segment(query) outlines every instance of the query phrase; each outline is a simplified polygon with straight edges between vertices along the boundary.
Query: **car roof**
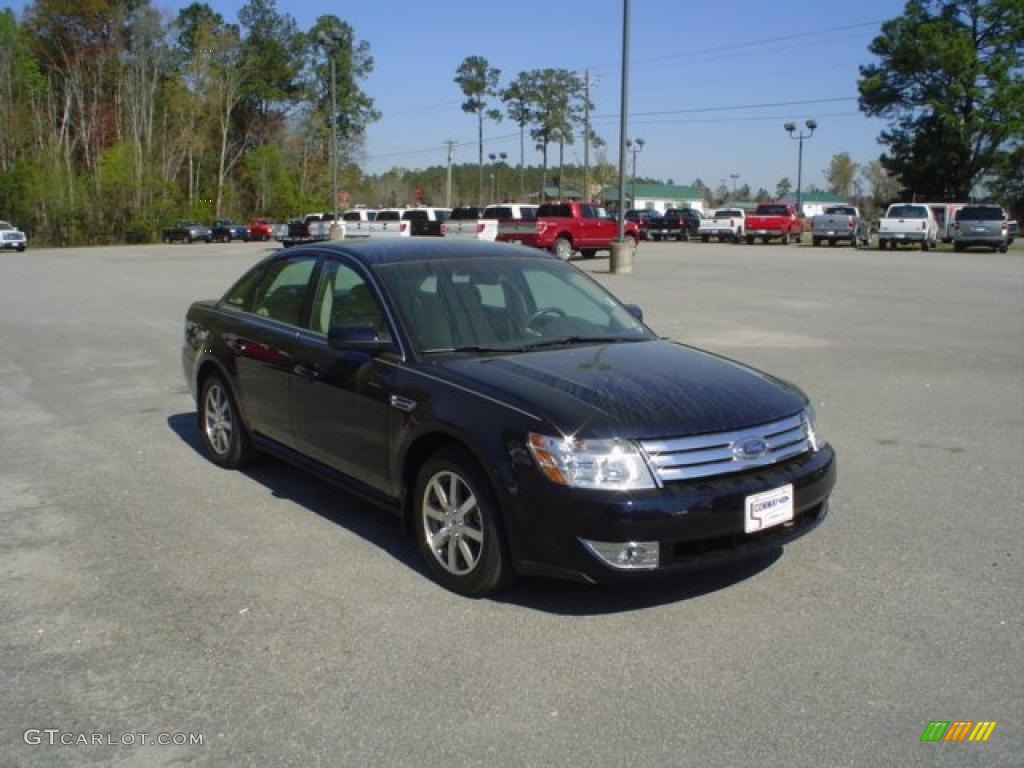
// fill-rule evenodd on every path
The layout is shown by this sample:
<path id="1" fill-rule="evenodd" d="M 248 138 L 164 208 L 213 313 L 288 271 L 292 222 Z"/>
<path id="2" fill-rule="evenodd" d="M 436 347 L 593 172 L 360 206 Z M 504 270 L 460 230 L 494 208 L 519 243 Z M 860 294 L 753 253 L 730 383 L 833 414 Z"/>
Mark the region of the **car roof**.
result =
<path id="1" fill-rule="evenodd" d="M 423 237 L 374 240 L 353 243 L 343 242 L 308 246 L 310 250 L 327 251 L 347 255 L 368 266 L 425 260 L 483 258 L 506 259 L 511 257 L 522 258 L 551 259 L 556 258 L 546 251 L 529 247 L 485 241 L 458 241 L 442 238 Z M 300 250 L 293 247 L 284 252 L 290 254 Z"/>

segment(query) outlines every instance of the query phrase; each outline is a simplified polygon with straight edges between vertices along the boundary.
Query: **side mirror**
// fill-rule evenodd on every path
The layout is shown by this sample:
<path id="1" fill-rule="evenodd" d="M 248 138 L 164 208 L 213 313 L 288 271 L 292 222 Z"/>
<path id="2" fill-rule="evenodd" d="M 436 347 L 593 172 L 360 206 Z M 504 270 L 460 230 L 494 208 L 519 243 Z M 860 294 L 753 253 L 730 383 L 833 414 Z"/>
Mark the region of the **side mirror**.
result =
<path id="1" fill-rule="evenodd" d="M 389 334 L 380 335 L 372 324 L 333 326 L 328 331 L 328 346 L 332 349 L 339 351 L 360 351 L 372 355 L 395 350 L 395 345 Z"/>
<path id="2" fill-rule="evenodd" d="M 627 311 L 634 317 L 639 321 L 643 322 L 643 312 L 642 308 L 638 305 L 634 304 L 625 304 L 624 306 Z"/>

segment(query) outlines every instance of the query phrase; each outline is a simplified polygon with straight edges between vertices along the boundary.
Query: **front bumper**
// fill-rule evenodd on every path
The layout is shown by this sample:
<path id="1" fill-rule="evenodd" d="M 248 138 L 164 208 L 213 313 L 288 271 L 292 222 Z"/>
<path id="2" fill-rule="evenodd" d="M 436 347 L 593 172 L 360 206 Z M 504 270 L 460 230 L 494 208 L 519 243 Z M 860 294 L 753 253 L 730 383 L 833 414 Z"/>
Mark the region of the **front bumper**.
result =
<path id="1" fill-rule="evenodd" d="M 23 239 L 21 240 L 0 240 L 0 248 L 16 250 L 24 250 L 27 246 L 27 240 Z"/>
<path id="2" fill-rule="evenodd" d="M 836 479 L 836 458 L 829 446 L 817 452 L 805 454 L 779 464 L 730 475 L 666 484 L 664 488 L 626 494 L 565 488 L 551 483 L 533 468 L 523 467 L 506 521 L 518 572 L 558 576 L 593 582 L 615 581 L 667 573 L 694 570 L 753 557 L 773 550 L 808 533 L 823 521 L 828 511 L 828 500 Z M 744 508 L 746 497 L 792 483 L 794 496 L 794 521 L 753 534 L 744 533 Z M 655 570 L 619 570 L 603 563 L 588 550 L 580 539 L 603 542 L 658 542 L 659 564 Z"/>

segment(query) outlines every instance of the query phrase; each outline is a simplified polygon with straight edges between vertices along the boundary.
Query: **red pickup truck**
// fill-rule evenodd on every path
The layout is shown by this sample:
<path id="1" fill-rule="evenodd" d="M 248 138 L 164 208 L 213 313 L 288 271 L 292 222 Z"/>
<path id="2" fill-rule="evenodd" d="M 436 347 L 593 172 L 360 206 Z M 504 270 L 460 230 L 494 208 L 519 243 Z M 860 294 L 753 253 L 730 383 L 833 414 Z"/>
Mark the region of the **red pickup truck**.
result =
<path id="1" fill-rule="evenodd" d="M 503 242 L 516 242 L 550 251 L 563 260 L 569 260 L 577 250 L 586 258 L 592 258 L 597 250 L 608 250 L 617 238 L 617 222 L 600 206 L 582 202 L 547 202 L 539 206 L 535 220 L 516 220 L 500 222 L 496 239 Z M 634 248 L 637 242 L 637 227 L 634 222 L 625 221 L 624 239 Z"/>
<path id="2" fill-rule="evenodd" d="M 762 203 L 757 206 L 753 214 L 747 215 L 745 223 L 745 240 L 747 244 L 752 244 L 758 236 L 763 243 L 768 243 L 770 239 L 779 238 L 783 244 L 787 244 L 792 236 L 798 242 L 802 240 L 803 223 L 796 213 L 795 209 L 792 205 L 780 203 Z"/>

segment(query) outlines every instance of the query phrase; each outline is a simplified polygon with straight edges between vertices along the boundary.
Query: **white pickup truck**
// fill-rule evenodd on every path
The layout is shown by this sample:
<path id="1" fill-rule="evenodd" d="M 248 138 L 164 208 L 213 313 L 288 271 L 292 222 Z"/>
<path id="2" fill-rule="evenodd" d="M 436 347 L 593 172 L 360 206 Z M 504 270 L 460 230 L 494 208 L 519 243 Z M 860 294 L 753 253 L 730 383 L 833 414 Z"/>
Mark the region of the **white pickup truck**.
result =
<path id="1" fill-rule="evenodd" d="M 455 209 L 449 219 L 445 222 L 444 233 L 446 237 L 494 241 L 500 231 L 504 231 L 511 226 L 519 226 L 515 222 L 522 222 L 524 227 L 531 227 L 536 218 L 537 206 L 508 203 L 489 205 L 475 217 L 471 218 L 472 210 L 480 211 L 471 207 Z"/>
<path id="2" fill-rule="evenodd" d="M 713 236 L 723 243 L 728 237 L 733 243 L 738 243 L 744 234 L 746 213 L 741 209 L 724 208 L 715 211 L 712 217 L 701 220 L 697 233 L 703 242 L 708 242 Z"/>
<path id="3" fill-rule="evenodd" d="M 12 224 L 5 221 L 0 221 L 0 248 L 5 249 L 13 249 L 23 253 L 27 246 L 27 238 L 24 233 Z"/>
<path id="4" fill-rule="evenodd" d="M 922 251 L 936 247 L 938 238 L 938 226 L 932 210 L 928 205 L 911 203 L 897 203 L 889 206 L 885 216 L 879 222 L 878 247 L 881 251 L 888 247 L 895 249 L 899 243 L 919 243 Z"/>
<path id="5" fill-rule="evenodd" d="M 366 221 L 346 222 L 346 237 L 367 236 L 373 238 L 406 237 L 415 236 L 441 236 L 444 223 L 451 212 L 449 208 L 387 208 L 377 211 L 375 219 Z"/>

